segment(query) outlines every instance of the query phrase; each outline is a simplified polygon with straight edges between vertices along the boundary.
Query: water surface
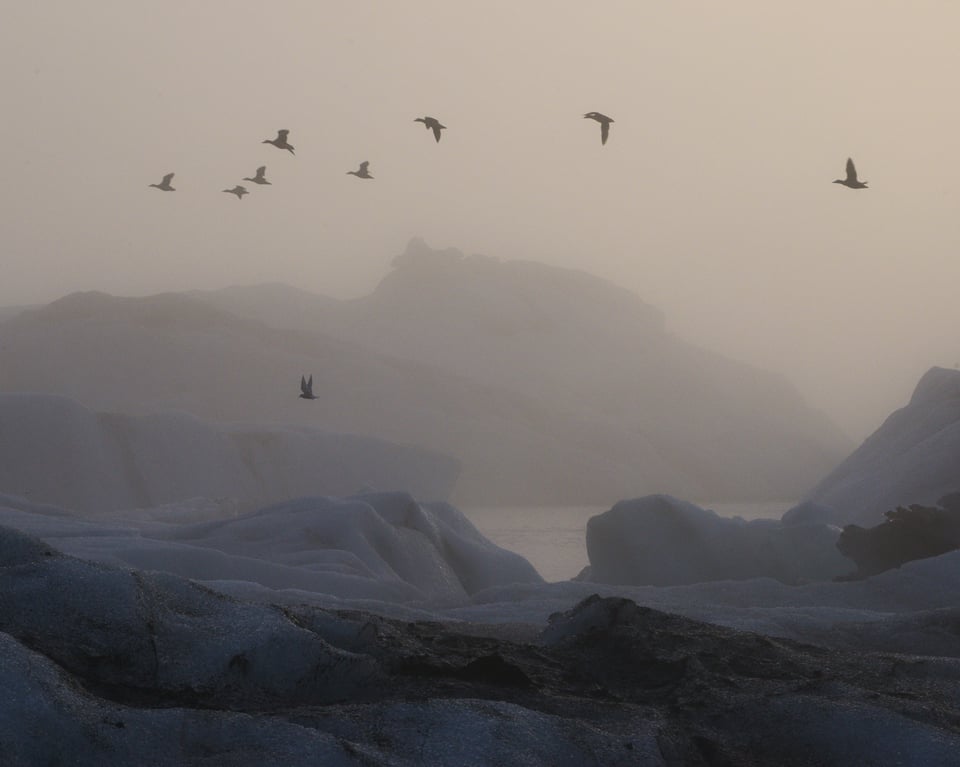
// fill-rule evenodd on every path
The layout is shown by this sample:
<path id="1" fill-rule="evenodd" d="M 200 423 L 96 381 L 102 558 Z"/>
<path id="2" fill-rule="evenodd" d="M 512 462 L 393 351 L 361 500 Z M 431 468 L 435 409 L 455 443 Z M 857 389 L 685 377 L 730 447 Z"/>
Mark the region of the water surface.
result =
<path id="1" fill-rule="evenodd" d="M 608 511 L 608 506 L 574 506 L 570 507 L 479 507 L 462 509 L 470 521 L 488 538 L 499 546 L 518 553 L 527 558 L 547 581 L 556 581 L 574 578 L 589 562 L 586 549 L 586 525 L 590 517 Z M 773 501 L 761 503 L 696 503 L 725 517 L 741 516 L 745 519 L 778 518 L 788 509 L 795 505 L 796 501 Z"/>

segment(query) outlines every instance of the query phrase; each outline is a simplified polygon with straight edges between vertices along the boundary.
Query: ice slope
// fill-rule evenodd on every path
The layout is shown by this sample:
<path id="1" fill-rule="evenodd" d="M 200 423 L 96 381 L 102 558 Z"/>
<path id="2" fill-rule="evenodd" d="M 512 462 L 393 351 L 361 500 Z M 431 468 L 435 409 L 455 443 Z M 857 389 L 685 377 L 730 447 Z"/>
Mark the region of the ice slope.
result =
<path id="1" fill-rule="evenodd" d="M 198 497 L 221 499 L 224 506 L 245 509 L 304 495 L 343 495 L 369 488 L 411 488 L 419 497 L 446 499 L 459 471 L 455 460 L 426 450 L 353 435 L 329 433 L 313 428 L 207 423 L 180 412 L 135 416 L 96 412 L 66 398 L 50 395 L 0 393 L 0 491 L 91 513 L 155 506 Z"/>
<path id="2" fill-rule="evenodd" d="M 882 522 L 884 512 L 897 506 L 916 503 L 930 505 L 949 492 L 960 489 L 960 371 L 933 367 L 918 382 L 909 404 L 889 416 L 880 428 L 809 493 L 808 500 L 833 509 L 836 523 L 872 526 Z"/>
<path id="3" fill-rule="evenodd" d="M 109 525 L 80 519 L 55 510 L 39 509 L 21 499 L 0 497 L 0 524 L 43 538 L 62 551 L 83 559 L 146 570 L 162 571 L 204 582 L 226 591 L 257 596 L 262 601 L 324 596 L 331 603 L 346 600 L 376 600 L 395 603 L 458 602 L 483 589 L 510 584 L 543 582 L 532 566 L 523 557 L 498 547 L 485 539 L 459 511 L 443 503 L 420 504 L 406 493 L 379 493 L 340 499 L 322 497 L 302 498 L 231 518 L 195 523 L 165 522 L 136 513 L 111 515 Z"/>

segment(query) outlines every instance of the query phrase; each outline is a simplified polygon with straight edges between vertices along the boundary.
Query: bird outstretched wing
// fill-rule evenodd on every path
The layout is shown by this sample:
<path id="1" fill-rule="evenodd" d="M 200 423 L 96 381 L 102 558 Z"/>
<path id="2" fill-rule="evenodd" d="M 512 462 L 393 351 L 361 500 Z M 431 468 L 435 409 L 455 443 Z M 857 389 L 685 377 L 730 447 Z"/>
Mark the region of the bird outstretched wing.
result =
<path id="1" fill-rule="evenodd" d="M 164 176 L 162 182 L 163 185 L 169 185 L 171 181 L 175 174 L 176 173 L 169 173 Z"/>
<path id="2" fill-rule="evenodd" d="M 432 127 L 436 142 L 439 142 L 441 138 L 441 132 L 442 126 L 435 120 Z"/>
<path id="3" fill-rule="evenodd" d="M 604 146 L 607 141 L 609 134 L 610 127 L 608 122 L 601 122 L 601 141 Z"/>
<path id="4" fill-rule="evenodd" d="M 369 161 L 365 161 L 360 163 L 359 168 L 360 173 L 367 173 L 367 170 L 369 165 Z"/>
<path id="5" fill-rule="evenodd" d="M 278 131 L 277 140 L 281 142 L 285 142 L 290 131 L 287 129 L 282 129 Z"/>
<path id="6" fill-rule="evenodd" d="M 262 180 L 265 175 L 266 166 L 259 166 L 256 171 L 255 178 Z"/>
<path id="7" fill-rule="evenodd" d="M 305 378 L 302 374 L 301 379 L 300 387 L 303 394 L 309 394 L 309 388 Z M 311 377 L 311 385 L 312 383 L 312 375 Z"/>
<path id="8" fill-rule="evenodd" d="M 848 158 L 846 165 L 846 182 L 857 182 L 857 172 L 852 158 Z"/>

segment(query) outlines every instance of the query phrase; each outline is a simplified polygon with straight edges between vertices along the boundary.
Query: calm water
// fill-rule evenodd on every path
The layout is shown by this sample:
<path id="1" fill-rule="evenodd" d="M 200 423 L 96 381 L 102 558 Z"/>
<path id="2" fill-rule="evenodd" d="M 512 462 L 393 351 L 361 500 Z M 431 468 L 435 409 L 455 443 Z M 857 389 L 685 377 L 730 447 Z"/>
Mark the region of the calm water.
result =
<path id="1" fill-rule="evenodd" d="M 466 508 L 462 510 L 474 525 L 488 538 L 499 546 L 518 553 L 527 558 L 547 581 L 565 580 L 576 576 L 589 562 L 586 550 L 585 535 L 587 521 L 590 517 L 608 510 L 609 506 L 599 507 L 526 507 Z M 740 516 L 746 519 L 777 518 L 794 505 L 796 501 L 782 501 L 752 504 L 708 503 L 696 502 L 701 506 L 715 511 L 725 517 Z"/>

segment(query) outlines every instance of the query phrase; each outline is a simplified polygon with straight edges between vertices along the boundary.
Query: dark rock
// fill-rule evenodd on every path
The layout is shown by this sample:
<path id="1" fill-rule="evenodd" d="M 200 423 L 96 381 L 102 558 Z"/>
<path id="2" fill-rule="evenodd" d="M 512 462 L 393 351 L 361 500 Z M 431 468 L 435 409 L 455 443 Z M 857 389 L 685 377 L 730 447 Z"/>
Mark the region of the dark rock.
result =
<path id="1" fill-rule="evenodd" d="M 946 507 L 928 507 L 915 504 L 908 507 L 898 507 L 885 513 L 886 522 L 871 528 L 864 528 L 857 525 L 846 526 L 837 542 L 837 549 L 857 564 L 857 573 L 844 579 L 868 577 L 900 566 L 907 562 L 941 555 L 960 547 L 960 494 L 954 493 L 940 500 Z"/>
<path id="2" fill-rule="evenodd" d="M 5 764 L 244 764 L 271 765 L 521 764 L 533 767 L 587 765 L 714 765 L 806 767 L 815 764 L 897 764 L 904 747 L 917 764 L 953 764 L 960 749 L 959 668 L 942 659 L 869 653 L 860 648 L 829 649 L 716 626 L 641 606 L 628 599 L 593 596 L 552 617 L 540 636 L 518 635 L 507 626 L 394 620 L 371 614 L 300 607 L 285 610 L 228 599 L 174 576 L 132 572 L 62 556 L 49 557 L 28 538 L 8 533 L 6 549 L 17 555 L 0 563 L 0 735 Z M 956 616 L 943 615 L 940 622 L 949 630 Z"/>

